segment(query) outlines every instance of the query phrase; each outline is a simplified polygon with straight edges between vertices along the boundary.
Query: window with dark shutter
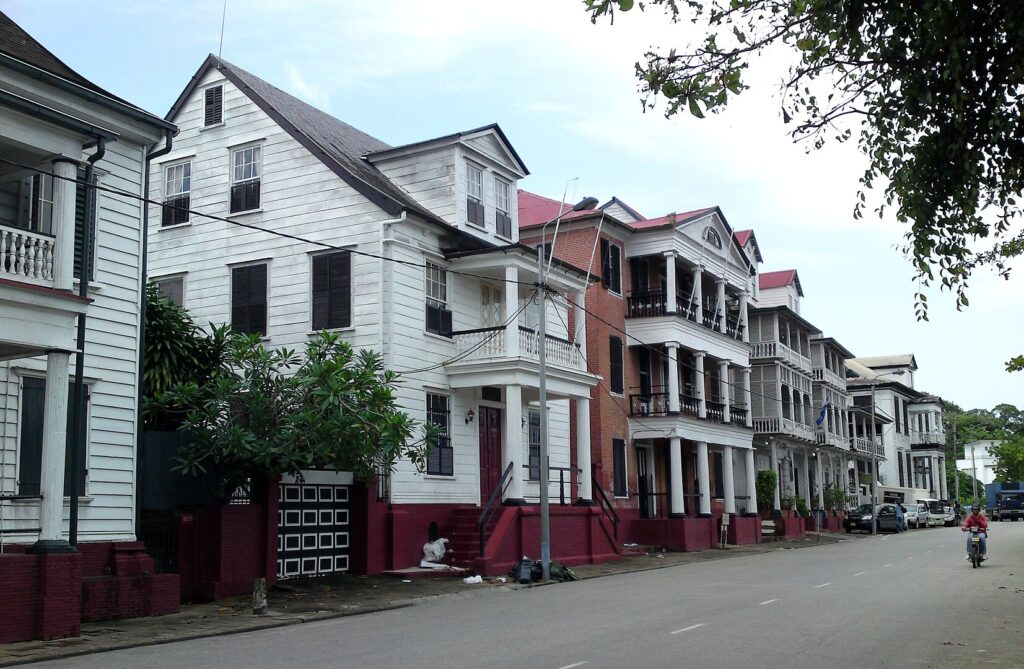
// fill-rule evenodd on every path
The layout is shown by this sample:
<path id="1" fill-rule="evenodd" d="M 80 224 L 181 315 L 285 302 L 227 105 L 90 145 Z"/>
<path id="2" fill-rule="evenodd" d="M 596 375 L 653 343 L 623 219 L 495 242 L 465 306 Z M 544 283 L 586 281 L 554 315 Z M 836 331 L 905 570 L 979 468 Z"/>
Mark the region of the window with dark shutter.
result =
<path id="1" fill-rule="evenodd" d="M 601 271 L 602 285 L 607 288 L 610 286 L 611 280 L 610 251 L 610 245 L 607 239 L 602 238 L 600 241 L 601 255 Z"/>
<path id="2" fill-rule="evenodd" d="M 95 280 L 96 250 L 96 197 L 92 198 L 92 207 L 88 207 L 88 189 L 85 185 L 85 168 L 80 168 L 77 174 L 75 220 L 74 261 L 74 278 L 81 279 L 82 251 L 86 222 L 89 226 L 90 234 L 89 270 L 88 274 L 90 282 Z M 96 183 L 95 173 L 91 181 L 92 185 Z"/>
<path id="3" fill-rule="evenodd" d="M 222 86 L 216 86 L 205 89 L 204 114 L 204 126 L 209 126 L 221 123 L 223 119 L 223 90 Z"/>
<path id="4" fill-rule="evenodd" d="M 312 260 L 312 326 L 314 330 L 345 328 L 351 326 L 351 253 L 347 251 L 314 256 Z"/>
<path id="5" fill-rule="evenodd" d="M 232 268 L 231 303 L 232 329 L 238 333 L 266 335 L 267 329 L 267 264 Z"/>
<path id="6" fill-rule="evenodd" d="M 714 485 L 713 498 L 724 498 L 724 458 L 722 453 L 715 451 L 713 454 L 713 479 Z"/>
<path id="7" fill-rule="evenodd" d="M 426 407 L 427 423 L 436 427 L 439 434 L 430 441 L 427 457 L 427 473 L 431 475 L 452 476 L 454 472 L 453 462 L 454 458 L 450 427 L 450 398 L 445 395 L 426 393 Z"/>
<path id="8" fill-rule="evenodd" d="M 612 438 L 613 462 L 613 496 L 618 497 L 627 497 L 628 493 L 626 463 L 626 441 L 622 439 Z"/>
<path id="9" fill-rule="evenodd" d="M 610 273 L 608 287 L 611 292 L 621 294 L 621 248 L 614 244 L 609 244 L 609 269 Z"/>
<path id="10" fill-rule="evenodd" d="M 541 415 L 539 409 L 530 409 L 528 414 L 529 422 L 528 444 L 529 444 L 528 464 L 529 468 L 529 480 L 537 482 L 540 478 L 540 453 L 541 431 Z"/>
<path id="11" fill-rule="evenodd" d="M 425 308 L 425 326 L 427 331 L 436 334 L 447 337 L 452 337 L 452 313 L 447 307 L 447 271 L 443 268 L 430 262 L 426 263 L 425 282 L 426 303 Z"/>
<path id="12" fill-rule="evenodd" d="M 624 392 L 624 375 L 623 342 L 619 337 L 613 336 L 609 336 L 609 343 L 610 369 L 610 389 L 612 393 L 621 394 Z"/>
<path id="13" fill-rule="evenodd" d="M 18 493 L 24 495 L 40 495 L 40 480 L 42 451 L 44 407 L 46 391 L 46 380 L 26 376 L 22 382 L 22 402 L 21 431 L 19 447 Z M 72 482 L 71 475 L 71 452 L 75 443 L 71 420 L 74 396 L 74 385 L 70 384 L 68 390 L 69 394 L 65 462 L 64 494 L 69 495 Z M 87 470 L 85 440 L 78 443 L 80 468 L 78 482 L 78 494 L 84 495 Z M 88 421 L 89 391 L 86 387 L 86 411 L 82 419 Z"/>
<path id="14" fill-rule="evenodd" d="M 256 145 L 234 150 L 232 154 L 232 180 L 230 196 L 230 212 L 235 213 L 255 210 L 260 208 L 262 166 L 261 161 L 262 151 L 260 145 Z"/>

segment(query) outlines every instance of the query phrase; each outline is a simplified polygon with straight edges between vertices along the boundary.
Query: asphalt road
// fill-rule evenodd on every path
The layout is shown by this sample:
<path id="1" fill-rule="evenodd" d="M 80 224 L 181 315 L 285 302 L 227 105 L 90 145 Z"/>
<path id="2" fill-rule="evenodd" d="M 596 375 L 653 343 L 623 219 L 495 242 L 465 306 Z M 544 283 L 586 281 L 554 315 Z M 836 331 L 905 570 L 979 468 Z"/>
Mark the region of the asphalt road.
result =
<path id="1" fill-rule="evenodd" d="M 956 528 L 936 528 L 797 550 L 789 550 L 537 588 L 434 601 L 404 609 L 276 629 L 78 657 L 35 667 L 91 667 L 252 669 L 270 667 L 453 668 L 457 667 L 583 669 L 622 667 L 830 667 L 1024 667 L 1024 522 L 995 524 L 987 562 L 976 570 L 965 560 L 964 535 Z"/>

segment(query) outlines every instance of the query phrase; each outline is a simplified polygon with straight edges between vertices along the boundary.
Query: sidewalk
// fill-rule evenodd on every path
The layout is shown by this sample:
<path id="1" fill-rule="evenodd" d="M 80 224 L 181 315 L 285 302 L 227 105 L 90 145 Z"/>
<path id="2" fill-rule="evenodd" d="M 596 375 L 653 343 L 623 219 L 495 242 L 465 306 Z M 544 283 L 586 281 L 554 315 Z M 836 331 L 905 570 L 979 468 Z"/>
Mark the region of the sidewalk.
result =
<path id="1" fill-rule="evenodd" d="M 409 579 L 375 576 L 341 576 L 279 583 L 269 594 L 269 614 L 257 616 L 252 614 L 250 597 L 239 597 L 212 603 L 183 605 L 179 613 L 167 616 L 84 623 L 81 637 L 60 640 L 23 642 L 0 645 L 0 667 L 4 667 L 140 646 L 153 645 L 256 630 L 406 607 L 441 598 L 461 598 L 498 595 L 503 592 L 549 584 L 520 585 L 488 578 L 483 584 L 469 585 L 454 577 Z M 671 567 L 768 552 L 808 547 L 819 545 L 817 535 L 810 533 L 806 539 L 774 542 L 689 553 L 653 553 L 628 557 L 616 562 L 580 566 L 573 569 L 581 580 L 626 573 Z M 846 535 L 820 533 L 820 545 L 851 539 Z"/>

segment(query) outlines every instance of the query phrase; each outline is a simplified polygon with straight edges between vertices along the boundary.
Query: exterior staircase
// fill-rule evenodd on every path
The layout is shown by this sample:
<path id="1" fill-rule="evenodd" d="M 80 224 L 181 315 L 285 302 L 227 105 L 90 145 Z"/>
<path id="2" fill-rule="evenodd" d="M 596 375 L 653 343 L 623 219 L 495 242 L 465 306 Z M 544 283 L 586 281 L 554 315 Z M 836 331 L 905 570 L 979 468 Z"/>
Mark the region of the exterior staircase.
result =
<path id="1" fill-rule="evenodd" d="M 480 556 L 480 538 L 477 523 L 481 509 L 477 507 L 456 509 L 452 514 L 450 522 L 442 536 L 449 539 L 445 560 L 447 564 L 473 571 L 475 567 L 475 562 Z M 491 515 L 487 528 L 487 536 L 491 537 L 495 527 L 501 516 L 500 509 Z"/>

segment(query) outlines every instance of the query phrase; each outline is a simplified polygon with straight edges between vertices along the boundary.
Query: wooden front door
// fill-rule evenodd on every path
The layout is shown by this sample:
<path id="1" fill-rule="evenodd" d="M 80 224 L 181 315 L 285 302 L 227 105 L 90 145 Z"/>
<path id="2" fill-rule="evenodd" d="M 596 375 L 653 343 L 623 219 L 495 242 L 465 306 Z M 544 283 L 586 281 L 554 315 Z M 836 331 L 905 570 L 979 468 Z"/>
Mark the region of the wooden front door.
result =
<path id="1" fill-rule="evenodd" d="M 654 487 L 653 474 L 650 466 L 648 449 L 644 447 L 636 447 L 637 465 L 637 477 L 640 517 L 643 518 L 655 518 L 654 495 Z"/>
<path id="2" fill-rule="evenodd" d="M 502 472 L 502 459 L 501 455 L 502 437 L 502 414 L 500 409 L 481 406 L 479 413 L 480 476 L 481 505 L 486 504 L 493 492 L 497 488 Z"/>

